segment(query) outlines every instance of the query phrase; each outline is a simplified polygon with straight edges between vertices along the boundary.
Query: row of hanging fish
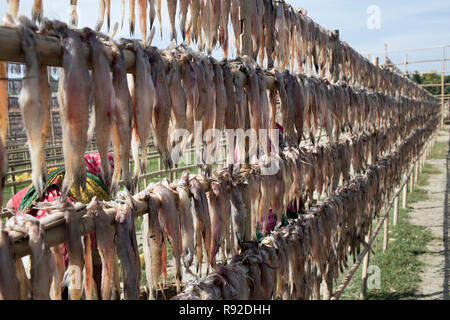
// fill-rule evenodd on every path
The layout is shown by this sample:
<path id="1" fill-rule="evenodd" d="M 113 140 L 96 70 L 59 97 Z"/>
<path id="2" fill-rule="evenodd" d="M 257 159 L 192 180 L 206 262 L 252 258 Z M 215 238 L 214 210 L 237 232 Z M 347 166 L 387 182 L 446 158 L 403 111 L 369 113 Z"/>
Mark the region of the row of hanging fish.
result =
<path id="1" fill-rule="evenodd" d="M 276 71 L 270 72 L 262 70 L 250 57 L 219 61 L 193 52 L 182 45 L 162 51 L 145 43 L 124 40 L 120 44 L 88 28 L 76 30 L 59 21 L 45 20 L 40 31 L 27 17 L 6 15 L 4 23 L 18 28 L 22 39 L 22 49 L 26 60 L 25 77 L 19 99 L 32 161 L 32 182 L 40 195 L 46 182 L 46 171 L 43 147 L 48 135 L 50 120 L 48 102 L 50 94 L 47 67 L 39 64 L 35 36 L 36 32 L 59 36 L 62 44 L 62 74 L 60 78 L 58 96 L 63 134 L 63 148 L 66 172 L 61 193 L 66 195 L 72 183 L 78 188 L 85 186 L 86 174 L 83 156 L 88 142 L 89 120 L 95 126 L 96 140 L 101 160 L 101 170 L 104 182 L 113 193 L 117 190 L 121 175 L 128 190 L 133 191 L 139 175 L 146 172 L 147 146 L 151 135 L 167 169 L 172 167 L 185 151 L 189 143 L 193 141 L 195 122 L 201 122 L 201 136 L 205 138 L 205 152 L 197 159 L 205 165 L 207 174 L 211 169 L 214 137 L 205 136 L 208 130 L 239 129 L 253 129 L 256 135 L 250 142 L 249 154 L 245 153 L 244 143 L 227 130 L 227 145 L 238 145 L 238 163 L 244 163 L 247 156 L 252 164 L 259 154 L 269 155 L 271 150 L 266 138 L 260 135 L 261 129 L 275 129 L 278 100 L 280 104 L 281 123 L 289 146 L 299 146 L 306 128 L 312 141 L 324 130 L 330 141 L 338 141 L 341 131 L 352 132 L 383 125 L 405 115 L 408 110 L 420 111 L 416 105 L 422 104 L 424 108 L 434 102 L 427 100 L 412 105 L 410 100 L 404 97 L 394 98 L 385 95 L 352 88 L 343 81 L 333 85 L 325 79 Z M 133 51 L 136 57 L 135 74 L 127 74 L 124 49 Z M 111 174 L 107 154 L 111 141 L 114 148 L 115 168 Z M 235 161 L 233 148 L 228 148 L 227 165 L 233 165 Z M 134 177 L 132 179 L 128 161 L 131 152 L 134 160 Z M 275 87 L 268 91 L 266 76 L 275 78 Z M 90 46 L 90 61 L 85 59 L 83 44 Z M 112 63 L 108 60 L 107 47 L 112 47 Z M 90 107 L 95 115 L 88 119 Z M 88 67 L 88 61 L 92 66 L 92 72 Z M 276 137 L 270 137 L 273 143 Z"/>
<path id="2" fill-rule="evenodd" d="M 419 153 L 425 143 L 436 131 L 436 127 L 439 121 L 438 117 L 432 117 L 424 125 L 410 134 L 389 154 L 367 168 L 364 173 L 347 182 L 326 200 L 315 205 L 297 219 L 289 221 L 289 226 L 277 229 L 262 240 L 260 245 L 256 242 L 244 242 L 238 255 L 234 256 L 228 265 L 217 264 L 214 272 L 204 278 L 193 280 L 187 283 L 182 293 L 173 298 L 177 300 L 258 300 L 281 299 L 285 300 L 310 299 L 321 299 L 320 289 L 322 281 L 326 281 L 328 299 L 332 293 L 333 284 L 337 281 L 339 273 L 348 268 L 349 260 L 348 253 L 352 254 L 354 261 L 360 252 L 361 245 L 365 245 L 364 238 L 371 226 L 372 220 L 379 215 L 383 205 L 389 198 L 391 193 L 407 170 L 410 163 Z"/>
<path id="3" fill-rule="evenodd" d="M 278 70 L 282 72 L 286 69 L 312 74 L 316 74 L 334 81 L 343 80 L 353 86 L 382 92 L 394 96 L 403 95 L 424 99 L 429 93 L 409 79 L 386 68 L 381 68 L 379 73 L 371 62 L 357 52 L 345 42 L 339 40 L 338 34 L 322 27 L 306 15 L 306 11 L 300 7 L 297 11 L 285 1 L 263 0 L 251 1 L 248 9 L 250 10 L 251 52 L 242 53 L 243 20 L 240 0 L 167 0 L 167 6 L 170 23 L 170 39 L 177 41 L 176 15 L 179 15 L 179 28 L 183 40 L 188 44 L 197 43 L 200 51 L 206 51 L 210 55 L 216 46 L 221 45 L 224 57 L 228 58 L 231 29 L 230 22 L 233 30 L 237 57 L 247 53 L 255 60 L 259 59 L 259 63 L 262 67 L 267 60 L 267 69 L 274 67 L 274 61 Z M 140 29 L 144 42 L 154 25 L 157 16 L 160 26 L 160 32 L 162 37 L 162 0 L 128 0 L 130 35 L 134 34 L 136 27 L 136 2 L 138 6 L 138 13 Z M 95 28 L 98 32 L 104 24 L 106 12 L 106 25 L 109 32 L 111 25 L 111 0 L 99 0 L 99 16 Z M 36 22 L 43 22 L 43 0 L 34 0 L 31 17 Z M 70 0 L 70 25 L 78 26 L 77 0 Z M 8 0 L 8 10 L 11 15 L 17 16 L 20 0 Z M 126 10 L 126 0 L 122 0 L 121 26 L 123 27 Z"/>
<path id="4" fill-rule="evenodd" d="M 168 237 L 173 245 L 172 250 L 178 291 L 182 277 L 182 264 L 189 275 L 195 259 L 195 273 L 198 277 L 202 275 L 202 263 L 206 263 L 208 274 L 210 266 L 213 270 L 219 266 L 216 262 L 216 255 L 221 251 L 222 263 L 230 255 L 240 252 L 245 241 L 256 239 L 256 230 L 260 229 L 263 236 L 267 234 L 266 226 L 268 219 L 267 213 L 272 210 L 280 226 L 282 215 L 286 212 L 288 204 L 296 204 L 298 208 L 304 208 L 306 202 L 312 203 L 314 194 L 321 201 L 322 190 L 328 189 L 326 193 L 329 197 L 337 190 L 339 185 L 349 183 L 351 167 L 356 174 L 360 174 L 385 153 L 389 152 L 399 140 L 402 126 L 395 124 L 392 129 L 381 129 L 371 134 L 362 134 L 344 138 L 336 145 L 325 144 L 307 149 L 286 148 L 278 159 L 279 172 L 272 176 L 261 175 L 258 166 L 244 166 L 231 172 L 227 170 L 213 170 L 211 178 L 184 173 L 180 179 L 171 183 L 166 179 L 161 183 L 149 186 L 144 193 L 149 204 L 149 214 L 144 215 L 143 234 L 146 275 L 151 299 L 156 297 L 155 291 L 165 287 L 167 275 L 166 249 L 164 239 Z M 404 118 L 401 122 L 412 123 L 408 127 L 409 133 L 435 115 L 432 109 L 413 118 Z M 251 229 L 250 238 L 246 238 L 246 228 Z"/>
<path id="5" fill-rule="evenodd" d="M 203 262 L 215 270 L 229 270 L 216 263 L 216 255 L 222 248 L 222 263 L 231 253 L 237 260 L 236 254 L 242 251 L 246 252 L 246 228 L 251 227 L 251 239 L 255 240 L 258 226 L 266 236 L 267 211 L 272 209 L 279 223 L 288 204 L 299 203 L 299 207 L 308 200 L 312 203 L 314 191 L 320 201 L 322 189 L 328 189 L 327 195 L 333 199 L 341 181 L 350 185 L 350 165 L 357 174 L 364 171 L 368 181 L 373 181 L 372 193 L 362 192 L 359 185 L 354 188 L 363 203 L 369 203 L 377 207 L 376 212 L 381 208 L 380 194 L 388 195 L 402 173 L 398 168 L 405 168 L 409 162 L 421 149 L 421 145 L 432 132 L 439 120 L 434 110 L 426 109 L 414 117 L 399 118 L 401 122 L 408 123 L 406 133 L 412 132 L 393 155 L 387 156 L 402 164 L 398 167 L 384 159 L 374 162 L 384 153 L 388 152 L 402 136 L 402 125 L 393 123 L 392 129 L 381 128 L 371 134 L 364 133 L 350 137 L 342 137 L 338 145 L 322 144 L 306 149 L 286 148 L 281 154 L 279 161 L 280 171 L 275 176 L 262 176 L 257 166 L 246 166 L 230 175 L 229 170 L 214 170 L 211 178 L 184 173 L 180 179 L 172 184 L 166 179 L 162 183 L 151 185 L 138 197 L 147 200 L 148 211 L 143 220 L 143 244 L 146 273 L 151 298 L 155 298 L 154 291 L 165 287 L 167 275 L 167 257 L 166 238 L 170 239 L 177 283 L 177 293 L 181 290 L 182 266 L 190 273 L 195 258 L 197 275 L 201 276 Z M 90 237 L 80 237 L 80 218 L 74 207 L 67 203 L 42 203 L 39 208 L 63 212 L 66 223 L 66 245 L 69 257 L 69 265 L 67 271 L 62 262 L 62 252 L 59 246 L 49 248 L 45 242 L 44 233 L 39 220 L 27 215 L 21 215 L 11 218 L 3 229 L 1 256 L 5 257 L 5 274 L 17 274 L 0 281 L 2 296 L 6 299 L 19 297 L 23 299 L 60 299 L 63 274 L 69 271 L 69 295 L 71 299 L 92 299 L 92 262 Z M 140 265 L 134 222 L 136 205 L 130 196 L 125 203 L 113 205 L 117 210 L 115 228 L 111 227 L 112 218 L 105 212 L 111 207 L 111 203 L 101 203 L 95 199 L 87 206 L 88 215 L 94 218 L 97 245 L 102 263 L 101 299 L 120 297 L 120 286 L 118 282 L 117 255 L 121 262 L 124 282 L 123 297 L 127 299 L 139 299 Z M 10 240 L 5 231 L 29 234 L 31 254 L 31 280 L 24 275 L 23 266 L 12 258 Z M 257 270 L 262 267 L 261 257 L 244 255 L 244 260 L 251 264 L 251 277 L 265 272 L 266 277 L 271 269 Z M 353 252 L 359 248 L 358 239 L 362 239 L 369 226 L 355 226 L 357 234 L 351 243 Z M 371 176 L 372 169 L 382 166 L 394 170 L 381 179 L 378 173 Z M 317 264 L 320 254 L 311 253 L 315 258 L 319 275 L 314 275 L 310 278 L 320 282 L 319 276 L 324 274 L 325 267 Z M 253 295 L 240 297 L 267 299 L 269 291 L 265 290 L 265 296 L 258 292 Z M 355 214 L 362 211 L 352 206 L 348 211 Z M 33 263 L 37 257 L 44 257 L 44 263 Z M 358 201 L 352 199 L 349 203 L 357 207 Z M 332 244 L 326 242 L 323 248 L 333 248 Z M 370 221 L 354 218 L 360 223 Z M 313 230 L 322 233 L 323 229 Z"/>
<path id="6" fill-rule="evenodd" d="M 123 299 L 136 300 L 140 297 L 139 279 L 140 264 L 134 225 L 134 213 L 133 200 L 126 201 L 118 206 L 113 228 L 111 218 L 103 209 L 95 197 L 87 207 L 87 214 L 94 222 L 97 248 L 100 255 L 102 266 L 101 282 L 95 285 L 98 290 L 94 290 L 91 235 L 81 236 L 81 218 L 76 207 L 67 202 L 40 203 L 39 208 L 49 211 L 52 215 L 62 213 L 65 221 L 65 238 L 64 243 L 69 265 L 65 266 L 62 244 L 50 247 L 45 238 L 45 227 L 39 219 L 27 214 L 23 214 L 12 217 L 1 228 L 0 253 L 2 263 L 0 281 L 0 300 L 50 300 L 61 300 L 63 286 L 68 287 L 68 296 L 70 300 L 85 300 L 100 299 L 105 300 L 120 299 L 122 291 L 119 280 L 119 272 L 117 256 L 121 262 L 123 282 Z M 28 237 L 31 261 L 29 275 L 26 274 L 22 260 L 13 258 L 12 244 L 10 237 L 19 233 Z"/>
<path id="7" fill-rule="evenodd" d="M 255 60 L 259 59 L 259 65 L 263 66 L 266 57 L 268 70 L 273 67 L 275 61 L 278 70 L 283 71 L 290 67 L 292 73 L 296 62 L 299 72 L 319 75 L 334 81 L 343 80 L 353 86 L 374 90 L 379 89 L 389 95 L 407 95 L 421 99 L 427 95 L 426 91 L 406 77 L 404 77 L 385 68 L 380 71 L 378 82 L 376 76 L 376 67 L 345 42 L 339 41 L 338 34 L 323 28 L 308 17 L 303 9 L 296 10 L 284 1 L 256 0 L 250 2 L 252 54 L 245 52 Z M 241 2 L 237 0 L 190 0 L 167 0 L 167 5 L 171 29 L 170 36 L 171 40 L 177 40 L 176 24 L 176 13 L 179 13 L 179 27 L 183 40 L 188 44 L 197 43 L 200 51 L 205 51 L 210 55 L 217 45 L 221 46 L 225 58 L 229 57 L 230 20 L 234 32 L 236 56 L 245 55 L 241 51 L 243 38 Z M 155 1 L 138 1 L 140 25 L 143 39 L 147 39 L 147 30 L 152 29 L 156 12 L 161 26 L 161 1 Z M 135 0 L 130 0 L 130 33 L 133 34 L 135 21 Z M 104 0 L 100 0 L 100 14 L 98 27 L 102 25 L 104 13 Z M 149 27 L 147 27 L 147 11 L 149 15 Z"/>

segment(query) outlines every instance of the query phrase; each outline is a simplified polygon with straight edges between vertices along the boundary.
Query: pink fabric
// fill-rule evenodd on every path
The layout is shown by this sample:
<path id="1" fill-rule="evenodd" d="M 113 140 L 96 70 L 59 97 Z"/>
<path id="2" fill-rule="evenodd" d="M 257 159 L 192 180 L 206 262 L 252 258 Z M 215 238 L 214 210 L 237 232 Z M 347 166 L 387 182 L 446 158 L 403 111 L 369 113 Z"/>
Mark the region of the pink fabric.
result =
<path id="1" fill-rule="evenodd" d="M 270 208 L 268 215 L 268 219 L 266 225 L 266 233 L 267 235 L 271 233 L 274 229 L 276 225 L 277 221 L 276 222 L 276 217 L 273 213 L 271 209 Z M 263 220 L 261 220 L 260 225 L 260 231 L 262 234 L 263 226 Z"/>

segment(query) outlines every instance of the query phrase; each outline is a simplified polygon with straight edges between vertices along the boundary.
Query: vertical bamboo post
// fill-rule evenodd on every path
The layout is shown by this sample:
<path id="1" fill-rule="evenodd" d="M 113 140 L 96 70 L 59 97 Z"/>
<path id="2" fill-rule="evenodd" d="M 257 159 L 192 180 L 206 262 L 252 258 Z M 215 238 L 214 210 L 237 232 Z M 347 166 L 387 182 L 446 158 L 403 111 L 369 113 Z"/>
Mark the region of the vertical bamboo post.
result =
<path id="1" fill-rule="evenodd" d="M 406 76 L 408 72 L 407 71 L 407 63 L 408 65 L 407 59 L 408 55 L 406 54 L 405 53 L 404 62 L 404 73 Z"/>
<path id="2" fill-rule="evenodd" d="M 426 152 L 424 152 L 421 158 L 422 163 L 421 167 L 421 171 L 419 172 L 423 173 L 426 159 Z"/>
<path id="3" fill-rule="evenodd" d="M 407 195 L 408 191 L 407 189 L 408 187 L 406 183 L 403 187 L 402 204 L 402 208 L 405 209 L 407 208 Z"/>
<path id="4" fill-rule="evenodd" d="M 419 173 L 420 175 L 423 171 L 423 153 L 419 158 Z"/>
<path id="5" fill-rule="evenodd" d="M 443 127 L 444 123 L 444 104 L 445 86 L 445 47 L 443 47 L 442 56 L 442 67 L 441 86 L 441 127 Z"/>
<path id="6" fill-rule="evenodd" d="M 393 225 L 395 226 L 397 225 L 399 212 L 399 196 L 401 195 L 399 195 L 395 198 L 394 203 L 394 208 Z M 396 189 L 395 192 L 396 193 L 400 190 L 398 189 Z"/>
<path id="7" fill-rule="evenodd" d="M 414 182 L 414 184 L 417 184 L 418 180 L 419 168 L 419 162 L 416 162 L 415 167 Z"/>
<path id="8" fill-rule="evenodd" d="M 383 252 L 385 252 L 387 248 L 388 244 L 389 234 L 388 236 L 389 230 L 389 213 L 387 217 L 384 221 L 384 230 L 383 247 Z M 395 198 L 398 199 L 398 197 Z"/>
<path id="9" fill-rule="evenodd" d="M 410 176 L 409 179 L 409 191 L 411 192 L 413 191 L 414 177 L 414 171 L 412 171 Z M 413 165 L 414 167 L 414 164 Z"/>
<path id="10" fill-rule="evenodd" d="M 374 57 L 373 60 L 373 64 L 374 64 L 376 68 L 375 79 L 375 84 L 374 91 L 377 92 L 379 87 L 379 57 Z"/>
<path id="11" fill-rule="evenodd" d="M 370 251 L 369 251 L 364 258 L 363 262 L 362 277 L 361 295 L 360 296 L 361 299 L 365 299 L 367 295 L 367 275 L 370 258 Z M 372 224 L 370 223 L 369 229 L 368 233 L 365 238 L 366 243 L 368 243 L 371 237 L 371 234 Z"/>

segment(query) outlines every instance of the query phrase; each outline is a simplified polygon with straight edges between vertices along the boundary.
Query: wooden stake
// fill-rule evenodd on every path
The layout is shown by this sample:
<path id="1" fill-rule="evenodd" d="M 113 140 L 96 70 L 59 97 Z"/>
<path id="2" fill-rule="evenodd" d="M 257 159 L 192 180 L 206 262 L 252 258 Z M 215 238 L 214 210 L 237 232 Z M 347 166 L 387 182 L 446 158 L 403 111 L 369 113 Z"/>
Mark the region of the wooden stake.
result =
<path id="1" fill-rule="evenodd" d="M 405 209 L 407 208 L 407 193 L 408 193 L 407 189 L 407 185 L 406 184 L 403 188 L 402 204 L 402 208 Z"/>
<path id="2" fill-rule="evenodd" d="M 418 180 L 419 168 L 419 163 L 420 159 L 415 165 L 414 183 L 415 184 L 417 184 Z"/>
<path id="3" fill-rule="evenodd" d="M 444 112 L 445 102 L 444 98 L 445 94 L 445 53 L 445 47 L 443 47 L 442 58 L 442 66 L 441 85 L 441 127 L 443 127 L 444 123 Z"/>
<path id="4" fill-rule="evenodd" d="M 378 57 L 374 57 L 373 62 L 376 68 L 375 77 L 375 86 L 374 91 L 376 91 L 377 93 L 379 86 L 379 59 Z"/>
<path id="5" fill-rule="evenodd" d="M 409 192 L 412 192 L 413 190 L 414 178 L 414 174 L 413 176 L 414 171 L 413 171 L 409 178 Z"/>
<path id="6" fill-rule="evenodd" d="M 399 212 L 399 197 L 396 197 L 394 201 L 394 208 L 393 225 L 395 226 L 397 225 Z M 396 191 L 397 194 L 398 190 L 398 188 Z"/>
<path id="7" fill-rule="evenodd" d="M 370 249 L 365 256 L 363 261 L 362 278 L 362 282 L 360 298 L 365 299 L 367 295 L 367 274 L 370 258 Z M 369 241 L 371 237 L 371 229 L 372 227 L 370 223 L 369 231 L 365 238 L 366 243 L 369 243 Z"/>
<path id="8" fill-rule="evenodd" d="M 387 217 L 384 221 L 384 232 L 383 247 L 383 251 L 384 253 L 387 249 L 389 236 L 388 231 L 389 233 L 389 212 L 387 213 Z M 398 197 L 396 197 L 396 200 L 398 200 Z"/>

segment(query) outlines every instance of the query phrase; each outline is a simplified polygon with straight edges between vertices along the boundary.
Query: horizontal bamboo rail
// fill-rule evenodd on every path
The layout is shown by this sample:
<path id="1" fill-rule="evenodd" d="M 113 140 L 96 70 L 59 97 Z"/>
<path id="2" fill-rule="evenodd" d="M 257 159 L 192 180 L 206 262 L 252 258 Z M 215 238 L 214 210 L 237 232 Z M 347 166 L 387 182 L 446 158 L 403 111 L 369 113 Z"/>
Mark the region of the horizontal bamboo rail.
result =
<path id="1" fill-rule="evenodd" d="M 37 51 L 40 63 L 44 65 L 62 67 L 62 49 L 59 38 L 53 36 L 38 34 L 36 34 L 36 41 Z M 7 27 L 0 27 L 0 43 L 2 47 L 0 51 L 0 61 L 6 61 L 24 63 L 24 58 L 21 46 L 21 38 L 18 30 Z M 126 67 L 128 73 L 135 73 L 135 53 L 129 50 L 123 49 Z M 275 77 L 266 75 L 267 88 L 273 91 L 276 87 L 276 82 Z M 89 63 L 89 67 L 92 68 L 90 64 L 90 47 L 85 43 L 83 42 L 86 59 Z M 111 48 L 105 45 L 107 58 L 111 64 L 112 62 L 113 55 Z M 234 71 L 234 75 L 239 74 L 246 84 L 247 79 L 246 75 L 239 71 Z M 162 58 L 166 65 L 168 63 L 163 56 Z"/>
<path id="2" fill-rule="evenodd" d="M 45 231 L 44 235 L 45 239 L 50 247 L 57 245 L 65 241 L 65 220 L 62 212 L 55 211 L 54 213 L 41 219 L 40 220 L 42 226 Z M 30 254 L 30 250 L 28 242 L 28 236 L 24 238 L 22 233 L 17 232 L 10 232 L 10 238 L 14 247 L 14 257 L 17 259 Z M 95 232 L 95 226 L 93 216 L 86 214 L 86 206 L 78 203 L 75 206 L 77 212 L 80 217 L 80 228 L 82 236 Z M 145 197 L 142 193 L 133 197 L 135 206 L 134 217 L 140 216 L 148 212 L 148 205 Z M 115 218 L 117 211 L 118 210 L 114 208 L 105 209 L 105 212 L 109 216 L 111 224 L 112 224 Z"/>

